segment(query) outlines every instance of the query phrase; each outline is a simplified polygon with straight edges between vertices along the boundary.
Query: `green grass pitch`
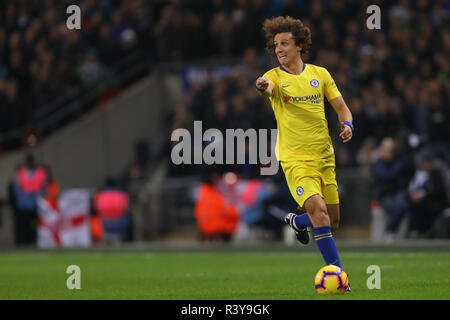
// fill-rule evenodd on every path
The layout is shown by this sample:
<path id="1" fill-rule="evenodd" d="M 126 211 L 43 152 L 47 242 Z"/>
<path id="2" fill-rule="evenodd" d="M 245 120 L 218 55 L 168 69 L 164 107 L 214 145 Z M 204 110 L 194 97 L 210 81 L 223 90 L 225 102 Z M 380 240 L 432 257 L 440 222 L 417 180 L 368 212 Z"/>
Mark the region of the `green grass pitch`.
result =
<path id="1" fill-rule="evenodd" d="M 253 251 L 228 250 L 213 250 L 186 252 L 169 250 L 113 251 L 21 251 L 0 253 L 0 299 L 139 299 L 162 300 L 267 300 L 368 299 L 450 299 L 450 253 L 446 252 L 411 251 L 407 252 L 354 252 L 347 250 L 340 254 L 352 287 L 352 293 L 336 296 L 319 296 L 315 291 L 313 284 L 314 275 L 323 264 L 320 254 L 313 250 L 302 252 L 294 250 L 285 251 L 270 249 Z M 68 290 L 66 283 L 69 276 L 66 272 L 68 265 L 78 265 L 81 271 L 81 289 Z M 381 289 L 368 290 L 366 283 L 371 274 L 366 273 L 369 265 L 378 265 L 381 271 Z"/>

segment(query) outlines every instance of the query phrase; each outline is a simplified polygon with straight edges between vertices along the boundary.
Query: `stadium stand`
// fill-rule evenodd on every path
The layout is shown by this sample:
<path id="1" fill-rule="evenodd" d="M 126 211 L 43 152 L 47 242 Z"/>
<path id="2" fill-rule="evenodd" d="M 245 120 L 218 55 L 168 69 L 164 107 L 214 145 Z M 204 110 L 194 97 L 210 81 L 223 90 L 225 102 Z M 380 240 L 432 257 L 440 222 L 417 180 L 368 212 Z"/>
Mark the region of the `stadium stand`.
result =
<path id="1" fill-rule="evenodd" d="M 264 19 L 271 16 L 288 15 L 302 19 L 312 30 L 313 50 L 303 59 L 308 63 L 325 66 L 333 76 L 354 115 L 355 137 L 350 145 L 335 143 L 337 168 L 371 167 L 378 157 L 378 146 L 385 137 L 393 137 L 399 144 L 399 152 L 410 155 L 418 167 L 424 155 L 432 154 L 436 165 L 446 173 L 450 167 L 449 95 L 450 49 L 450 5 L 444 1 L 370 1 L 382 8 L 381 30 L 369 30 L 366 26 L 368 1 L 224 0 L 130 0 L 30 1 L 5 0 L 0 3 L 0 153 L 30 147 L 75 119 L 106 102 L 162 64 L 171 64 L 186 68 L 184 100 L 172 107 L 172 114 L 167 120 L 170 128 L 189 127 L 194 119 L 203 119 L 205 128 L 276 128 L 269 102 L 256 95 L 253 81 L 276 62 L 264 51 L 265 41 L 261 29 Z M 82 20 L 81 32 L 66 29 L 66 7 L 70 4 L 80 5 Z M 188 77 L 189 66 L 198 62 L 209 72 L 201 80 Z M 226 68 L 209 71 L 207 61 L 231 61 Z M 172 167 L 171 175 L 191 175 L 199 172 Z M 339 129 L 335 120 L 329 131 L 336 133 Z M 247 177 L 254 177 L 255 172 L 250 170 Z M 327 105 L 327 115 L 334 116 Z"/>

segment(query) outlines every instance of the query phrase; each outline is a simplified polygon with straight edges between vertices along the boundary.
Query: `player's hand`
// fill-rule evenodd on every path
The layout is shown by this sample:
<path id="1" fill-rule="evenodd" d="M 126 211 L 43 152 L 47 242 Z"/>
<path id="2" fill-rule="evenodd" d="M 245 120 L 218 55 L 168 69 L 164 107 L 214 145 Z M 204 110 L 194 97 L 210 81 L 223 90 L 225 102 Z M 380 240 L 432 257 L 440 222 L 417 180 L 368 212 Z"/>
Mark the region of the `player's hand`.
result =
<path id="1" fill-rule="evenodd" d="M 345 143 L 351 140 L 353 135 L 352 129 L 347 125 L 343 123 L 345 122 L 341 122 L 341 132 L 339 135 L 340 138 L 343 139 L 343 143 Z"/>
<path id="2" fill-rule="evenodd" d="M 264 91 L 268 88 L 269 84 L 269 82 L 266 78 L 260 77 L 256 80 L 255 84 L 258 89 L 262 91 Z"/>

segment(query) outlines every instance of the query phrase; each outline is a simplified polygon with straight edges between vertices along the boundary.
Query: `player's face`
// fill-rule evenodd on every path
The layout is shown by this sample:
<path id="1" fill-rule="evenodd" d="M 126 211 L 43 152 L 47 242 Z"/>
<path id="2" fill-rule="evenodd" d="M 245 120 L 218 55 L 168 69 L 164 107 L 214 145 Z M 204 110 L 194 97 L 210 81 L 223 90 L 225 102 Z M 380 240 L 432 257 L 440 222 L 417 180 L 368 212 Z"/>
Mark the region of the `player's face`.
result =
<path id="1" fill-rule="evenodd" d="M 287 65 L 296 60 L 300 57 L 300 52 L 301 48 L 295 45 L 295 42 L 293 38 L 292 33 L 288 32 L 283 33 L 279 33 L 274 36 L 275 53 L 281 65 Z"/>

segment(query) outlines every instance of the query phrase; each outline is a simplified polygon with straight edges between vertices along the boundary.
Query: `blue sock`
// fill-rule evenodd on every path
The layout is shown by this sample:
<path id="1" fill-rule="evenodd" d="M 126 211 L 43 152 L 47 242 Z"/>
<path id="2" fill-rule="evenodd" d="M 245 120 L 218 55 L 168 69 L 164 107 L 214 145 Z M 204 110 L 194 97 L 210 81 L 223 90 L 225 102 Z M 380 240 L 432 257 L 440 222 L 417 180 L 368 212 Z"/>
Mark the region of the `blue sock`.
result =
<path id="1" fill-rule="evenodd" d="M 313 226 L 308 214 L 307 213 L 303 213 L 305 214 L 297 215 L 294 220 L 295 225 L 298 229 L 302 229 L 306 227 L 313 227 Z"/>
<path id="2" fill-rule="evenodd" d="M 342 268 L 342 266 L 337 250 L 334 239 L 331 233 L 331 226 L 324 226 L 322 227 L 318 227 L 314 228 L 314 238 L 325 262 L 328 265 L 332 264 Z"/>

